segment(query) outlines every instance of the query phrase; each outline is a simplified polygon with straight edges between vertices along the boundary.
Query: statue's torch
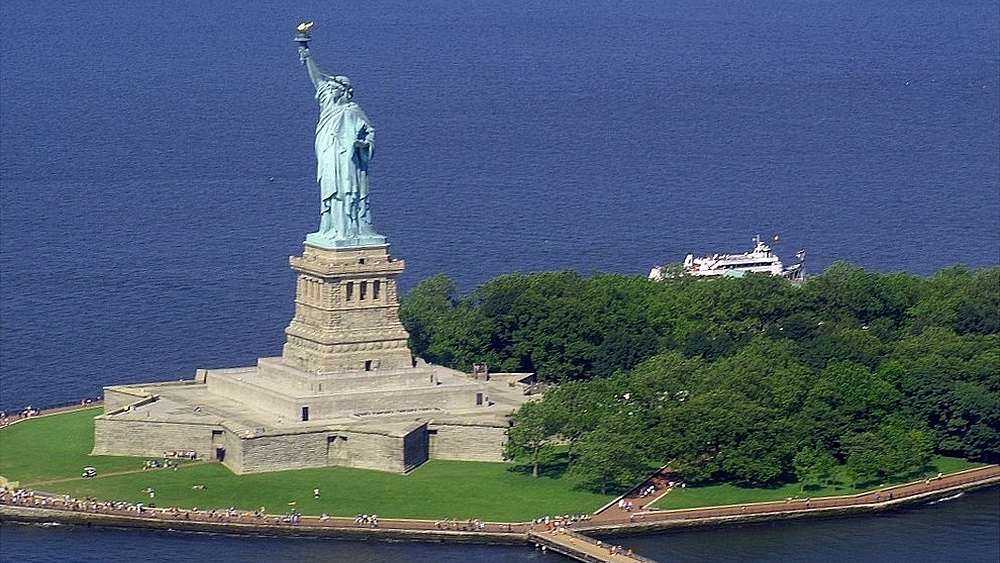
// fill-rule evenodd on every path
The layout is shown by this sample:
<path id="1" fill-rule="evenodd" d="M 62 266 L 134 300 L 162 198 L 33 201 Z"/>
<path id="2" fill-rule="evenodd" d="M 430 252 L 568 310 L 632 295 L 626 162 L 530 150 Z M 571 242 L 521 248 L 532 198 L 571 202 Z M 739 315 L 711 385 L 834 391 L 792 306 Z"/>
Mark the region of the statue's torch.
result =
<path id="1" fill-rule="evenodd" d="M 310 32 L 315 22 L 309 21 L 307 22 L 303 22 L 298 25 L 296 29 L 296 33 L 293 40 L 299 45 L 299 50 L 301 61 L 304 65 L 306 59 L 301 55 L 308 50 L 309 45 L 308 44 L 311 39 Z"/>

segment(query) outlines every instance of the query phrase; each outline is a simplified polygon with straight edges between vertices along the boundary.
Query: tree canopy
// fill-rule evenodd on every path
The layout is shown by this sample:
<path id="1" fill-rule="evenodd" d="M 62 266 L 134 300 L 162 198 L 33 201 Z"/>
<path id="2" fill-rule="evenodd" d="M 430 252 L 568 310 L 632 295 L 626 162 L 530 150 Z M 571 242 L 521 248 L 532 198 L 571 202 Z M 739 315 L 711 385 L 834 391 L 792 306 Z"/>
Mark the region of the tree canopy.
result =
<path id="1" fill-rule="evenodd" d="M 668 462 L 691 482 L 729 482 L 745 485 L 770 485 L 797 479 L 814 483 L 825 478 L 832 464 L 845 464 L 859 483 L 919 468 L 933 452 L 991 461 L 1000 460 L 1000 267 L 975 271 L 953 266 L 926 278 L 902 273 L 876 274 L 844 262 L 799 285 L 765 275 L 705 281 L 682 277 L 656 282 L 637 277 L 602 274 L 586 277 L 570 272 L 504 275 L 486 283 L 467 295 L 458 296 L 454 283 L 441 275 L 423 282 L 404 299 L 400 311 L 415 353 L 433 362 L 468 371 L 473 362 L 487 362 L 494 371 L 530 371 L 556 386 L 540 401 L 527 404 L 516 416 L 507 451 L 512 458 L 543 459 L 555 444 L 568 445 L 570 470 L 594 490 L 613 490 Z"/>

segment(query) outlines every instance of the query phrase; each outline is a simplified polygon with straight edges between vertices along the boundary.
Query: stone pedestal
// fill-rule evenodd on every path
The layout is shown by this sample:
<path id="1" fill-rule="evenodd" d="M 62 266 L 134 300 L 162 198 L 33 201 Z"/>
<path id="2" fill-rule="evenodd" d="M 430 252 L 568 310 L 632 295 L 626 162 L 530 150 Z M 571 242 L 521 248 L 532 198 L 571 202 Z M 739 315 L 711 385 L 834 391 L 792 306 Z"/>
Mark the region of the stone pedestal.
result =
<path id="1" fill-rule="evenodd" d="M 306 244 L 302 256 L 290 257 L 291 268 L 298 274 L 294 316 L 286 331 L 287 339 L 282 355 L 284 364 L 311 373 L 393 370 L 413 367 L 412 355 L 407 344 L 408 334 L 398 319 L 397 277 L 404 271 L 404 261 L 392 259 L 388 252 L 388 245 L 339 249 L 320 248 Z"/>
<path id="2" fill-rule="evenodd" d="M 520 378 L 504 383 L 413 360 L 407 341 L 408 335 L 398 318 L 397 279 L 405 264 L 390 257 L 387 245 L 330 249 L 307 243 L 302 255 L 290 257 L 290 266 L 298 274 L 294 316 L 286 330 L 287 339 L 280 357 L 260 358 L 254 367 L 198 370 L 195 380 L 105 387 L 105 414 L 96 417 L 94 454 L 158 456 L 174 451 L 192 451 L 201 459 L 215 459 L 238 473 L 338 465 L 406 473 L 429 458 L 501 461 L 510 412 L 526 400 Z"/>

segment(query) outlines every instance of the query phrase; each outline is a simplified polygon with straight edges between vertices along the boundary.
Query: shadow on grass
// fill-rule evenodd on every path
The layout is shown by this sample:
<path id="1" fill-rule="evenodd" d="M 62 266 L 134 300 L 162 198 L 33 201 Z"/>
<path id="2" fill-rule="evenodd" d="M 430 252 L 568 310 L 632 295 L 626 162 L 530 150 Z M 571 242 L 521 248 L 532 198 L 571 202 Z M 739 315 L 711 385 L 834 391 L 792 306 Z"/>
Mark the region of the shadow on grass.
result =
<path id="1" fill-rule="evenodd" d="M 799 488 L 802 493 L 832 492 L 839 495 L 851 495 L 861 493 L 885 486 L 890 486 L 918 481 L 927 477 L 937 471 L 935 464 L 928 464 L 904 473 L 876 477 L 865 480 L 851 481 L 840 479 L 830 479 L 804 484 Z M 750 488 L 767 489 L 776 489 L 795 483 L 792 481 L 768 485 L 764 485 Z"/>
<path id="2" fill-rule="evenodd" d="M 905 473 L 881 476 L 858 482 L 854 484 L 852 488 L 859 492 L 861 491 L 880 487 L 884 485 L 893 485 L 907 483 L 920 480 L 925 478 L 937 471 L 937 467 L 934 464 L 930 463 Z"/>
<path id="3" fill-rule="evenodd" d="M 568 469 L 570 463 L 570 459 L 567 452 L 558 452 L 545 459 L 540 461 L 538 468 L 539 477 L 547 477 L 557 479 L 563 477 Z M 529 461 L 523 460 L 516 460 L 514 464 L 508 470 L 513 472 L 530 476 L 533 471 L 533 466 Z"/>

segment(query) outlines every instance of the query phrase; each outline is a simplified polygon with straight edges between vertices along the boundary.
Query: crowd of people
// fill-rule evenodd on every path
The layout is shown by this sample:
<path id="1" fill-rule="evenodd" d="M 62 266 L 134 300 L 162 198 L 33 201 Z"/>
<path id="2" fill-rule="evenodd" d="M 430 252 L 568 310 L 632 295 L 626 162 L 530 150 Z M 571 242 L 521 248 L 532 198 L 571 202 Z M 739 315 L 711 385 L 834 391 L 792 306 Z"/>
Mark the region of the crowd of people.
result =
<path id="1" fill-rule="evenodd" d="M 622 497 L 617 503 L 617 507 L 622 510 L 627 512 L 631 512 L 634 508 L 634 503 Z M 642 508 L 640 505 L 640 509 Z"/>
<path id="2" fill-rule="evenodd" d="M 649 561 L 635 555 L 632 549 L 615 544 L 608 544 L 590 537 L 568 530 L 563 527 L 559 527 L 555 529 L 555 533 L 566 534 L 577 539 L 607 550 L 609 555 L 620 555 L 639 560 Z M 546 551 L 545 546 L 541 545 L 543 551 Z"/>
<path id="3" fill-rule="evenodd" d="M 358 514 L 354 519 L 354 524 L 360 526 L 369 526 L 373 528 L 377 528 L 379 523 L 377 514 Z"/>
<path id="4" fill-rule="evenodd" d="M 68 410 L 68 407 L 86 407 L 96 402 L 99 403 L 101 399 L 92 399 L 89 398 L 66 405 L 40 410 L 30 405 L 18 411 L 14 412 L 0 411 L 0 429 L 22 420 L 51 412 L 56 412 L 64 410 Z"/>
<path id="5" fill-rule="evenodd" d="M 176 472 L 179 468 L 179 463 L 173 460 L 165 458 L 163 461 L 152 459 L 145 460 L 143 467 L 143 470 L 170 469 Z"/>
<path id="6" fill-rule="evenodd" d="M 0 487 L 0 504 L 66 510 L 89 513 L 115 515 L 138 515 L 149 518 L 175 519 L 191 521 L 269 524 L 299 524 L 302 515 L 294 511 L 281 515 L 271 515 L 266 513 L 263 507 L 255 511 L 242 511 L 235 508 L 202 510 L 197 507 L 186 509 L 174 507 L 159 508 L 155 504 L 155 490 L 149 487 L 141 492 L 149 494 L 150 504 L 121 501 L 99 501 L 93 498 L 76 499 L 66 495 L 57 496 L 44 494 L 25 488 Z"/>
<path id="7" fill-rule="evenodd" d="M 534 530 L 538 527 L 548 531 L 569 527 L 580 522 L 585 522 L 591 520 L 591 514 L 588 513 L 571 514 L 550 516 L 547 515 L 536 519 L 531 523 L 530 528 Z"/>
<path id="8" fill-rule="evenodd" d="M 609 545 L 608 548 L 609 555 L 614 555 L 618 554 L 623 555 L 630 557 L 634 557 L 634 554 L 631 548 L 627 548 L 627 549 L 620 545 Z"/>
<path id="9" fill-rule="evenodd" d="M 663 488 L 669 490 L 675 487 L 682 488 L 686 488 L 686 483 L 670 480 L 664 480 L 661 478 L 656 478 L 647 484 L 633 491 L 629 494 L 619 499 L 616 504 L 619 509 L 625 512 L 631 513 L 637 509 L 641 511 L 646 505 L 634 503 L 631 499 L 641 499 L 656 495 Z M 629 517 L 630 522 L 634 520 L 634 515 L 630 513 Z"/>
<path id="10" fill-rule="evenodd" d="M 435 521 L 435 526 L 437 529 L 463 531 L 484 531 L 487 525 L 482 521 L 478 519 L 470 519 L 466 521 L 460 521 L 449 517 L 448 519 Z"/>
<path id="11" fill-rule="evenodd" d="M 38 415 L 40 411 L 29 406 L 15 413 L 8 413 L 5 411 L 0 411 L 0 429 L 17 421 Z"/>

